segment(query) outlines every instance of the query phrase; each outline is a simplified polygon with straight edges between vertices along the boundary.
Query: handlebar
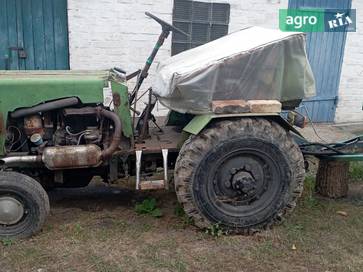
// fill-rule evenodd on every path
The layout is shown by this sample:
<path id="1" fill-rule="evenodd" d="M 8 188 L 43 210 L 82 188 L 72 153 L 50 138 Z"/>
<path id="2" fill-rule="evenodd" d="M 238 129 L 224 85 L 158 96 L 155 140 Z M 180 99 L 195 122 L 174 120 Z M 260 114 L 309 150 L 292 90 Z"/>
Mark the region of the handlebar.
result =
<path id="1" fill-rule="evenodd" d="M 152 14 L 148 12 L 145 12 L 145 15 L 153 19 L 163 27 L 161 28 L 165 31 L 170 31 L 177 32 L 186 36 L 189 37 L 190 35 L 181 30 L 174 26 L 168 23 Z"/>

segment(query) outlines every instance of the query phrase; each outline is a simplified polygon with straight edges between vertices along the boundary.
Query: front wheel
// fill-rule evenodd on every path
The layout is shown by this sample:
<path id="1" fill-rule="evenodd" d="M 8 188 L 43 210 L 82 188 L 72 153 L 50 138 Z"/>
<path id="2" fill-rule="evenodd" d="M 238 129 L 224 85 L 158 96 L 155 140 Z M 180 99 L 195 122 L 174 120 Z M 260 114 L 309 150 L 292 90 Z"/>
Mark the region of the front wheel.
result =
<path id="1" fill-rule="evenodd" d="M 0 238 L 23 238 L 28 237 L 37 232 L 41 229 L 49 212 L 49 200 L 46 192 L 38 182 L 32 178 L 23 174 L 12 172 L 0 172 Z"/>
<path id="2" fill-rule="evenodd" d="M 224 230 L 234 233 L 240 233 L 249 234 L 268 227 L 275 223 L 280 222 L 283 217 L 295 207 L 297 198 L 302 193 L 304 176 L 304 160 L 299 148 L 288 133 L 279 124 L 263 119 L 244 118 L 230 121 L 219 121 L 203 131 L 197 136 L 192 136 L 184 143 L 177 160 L 175 171 L 175 182 L 177 195 L 187 214 L 194 219 L 196 225 L 203 228 L 207 228 L 214 224 L 219 224 Z"/>

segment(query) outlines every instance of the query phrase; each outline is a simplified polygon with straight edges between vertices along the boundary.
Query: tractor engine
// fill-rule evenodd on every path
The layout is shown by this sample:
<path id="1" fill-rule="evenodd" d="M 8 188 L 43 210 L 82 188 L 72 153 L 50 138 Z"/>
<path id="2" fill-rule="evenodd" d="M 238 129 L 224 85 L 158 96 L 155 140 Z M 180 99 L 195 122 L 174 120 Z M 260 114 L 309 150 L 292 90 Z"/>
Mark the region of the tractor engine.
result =
<path id="1" fill-rule="evenodd" d="M 65 146 L 68 145 L 94 144 L 101 146 L 102 140 L 102 135 L 103 117 L 102 122 L 91 107 L 88 114 L 82 114 L 87 112 L 87 108 L 82 108 L 80 109 L 64 109 L 58 118 L 61 120 L 60 125 L 54 132 L 52 139 L 55 145 Z"/>
<path id="2" fill-rule="evenodd" d="M 2 159 L 12 162 L 32 162 L 43 163 L 50 170 L 58 170 L 95 167 L 106 161 L 118 147 L 121 135 L 121 124 L 117 115 L 103 107 L 94 105 L 82 105 L 77 98 L 72 97 L 44 103 L 30 108 L 24 108 L 13 111 L 9 115 L 7 130 L 6 147 L 6 152 L 10 157 Z"/>

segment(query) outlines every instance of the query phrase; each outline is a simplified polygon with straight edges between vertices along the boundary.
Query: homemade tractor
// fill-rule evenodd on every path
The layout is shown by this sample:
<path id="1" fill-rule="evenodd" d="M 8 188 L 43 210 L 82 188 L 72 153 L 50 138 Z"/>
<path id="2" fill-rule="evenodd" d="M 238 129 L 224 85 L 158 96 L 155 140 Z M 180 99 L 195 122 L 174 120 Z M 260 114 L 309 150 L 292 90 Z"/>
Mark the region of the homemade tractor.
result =
<path id="1" fill-rule="evenodd" d="M 156 45 L 142 70 L 129 74 L 117 67 L 110 71 L 90 72 L 68 71 L 0 72 L 0 238 L 9 237 L 19 238 L 31 236 L 42 228 L 50 209 L 46 190 L 58 187 L 86 187 L 94 176 L 100 176 L 107 184 L 134 176 L 136 190 L 169 189 L 174 185 L 179 202 L 198 227 L 205 228 L 216 223 L 229 232 L 249 234 L 268 227 L 280 221 L 294 208 L 303 188 L 305 170 L 303 153 L 292 136 L 299 134 L 292 125 L 302 125 L 304 119 L 292 110 L 299 105 L 304 94 L 281 100 L 276 94 L 264 96 L 272 86 L 265 72 L 277 70 L 275 63 L 281 59 L 274 54 L 264 52 L 276 48 L 276 41 L 300 48 L 305 53 L 303 34 L 277 34 L 284 37 L 272 37 L 270 42 L 260 41 L 248 46 L 258 48 L 255 61 L 248 47 L 227 53 L 231 59 L 217 54 L 227 54 L 225 50 L 214 50 L 209 46 L 232 45 L 234 41 L 215 41 L 172 57 L 173 63 L 182 64 L 174 69 L 169 63 L 160 66 L 160 77 L 155 88 L 144 91 L 149 101 L 142 112 L 138 112 L 136 103 L 143 94 L 139 94 L 139 90 L 160 47 L 171 31 L 176 35 L 188 35 L 182 31 L 154 16 L 146 13 L 162 26 L 162 32 Z M 152 112 L 158 99 L 171 110 L 164 126 L 159 126 Z M 248 81 L 233 80 L 245 75 L 244 62 L 247 55 L 247 62 L 254 66 L 263 58 L 266 65 L 255 71 L 249 71 Z M 280 89 L 290 93 L 299 80 L 290 76 L 280 80 Z M 321 146 L 317 149 L 305 144 L 304 150 L 315 154 L 323 149 L 335 154 L 338 147 Z M 262 29 L 252 28 L 226 37 L 240 39 Z M 309 64 L 302 58 L 306 66 L 292 65 L 290 71 L 302 69 L 305 78 L 309 76 Z M 137 78 L 133 91 L 129 93 L 126 82 L 132 78 Z M 290 110 L 288 119 L 281 117 L 281 110 Z M 244 87 L 252 91 L 246 94 L 235 86 Z M 285 54 L 285 64 L 294 59 Z M 253 83 L 260 72 L 262 81 Z M 182 83 L 184 78 L 194 83 Z M 195 69 L 197 64 L 206 70 Z M 167 88 L 161 87 L 169 79 Z M 202 55 L 209 50 L 212 55 Z M 195 56 L 205 56 L 202 60 Z M 245 51 L 249 54 L 236 54 Z M 217 65 L 219 70 L 212 71 Z M 173 179 L 170 170 L 174 170 Z M 211 61 L 210 56 L 217 58 Z"/>

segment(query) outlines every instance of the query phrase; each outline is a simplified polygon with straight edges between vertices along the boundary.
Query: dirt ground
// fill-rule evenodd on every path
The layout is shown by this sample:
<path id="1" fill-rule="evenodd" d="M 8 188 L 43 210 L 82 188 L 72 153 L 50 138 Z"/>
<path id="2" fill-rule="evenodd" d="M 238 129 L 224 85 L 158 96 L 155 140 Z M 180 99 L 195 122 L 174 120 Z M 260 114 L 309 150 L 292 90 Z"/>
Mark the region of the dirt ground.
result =
<path id="1" fill-rule="evenodd" d="M 176 215 L 177 203 L 174 193 L 137 194 L 116 188 L 96 185 L 83 189 L 56 190 L 50 193 L 51 203 L 51 214 L 42 232 L 30 239 L 21 241 L 3 240 L 0 246 L 0 271 L 33 271 L 37 272 L 54 271 L 209 271 L 355 271 L 363 271 L 363 183 L 358 169 L 357 177 L 351 185 L 349 198 L 341 200 L 331 200 L 320 198 L 311 193 L 311 184 L 307 181 L 305 193 L 293 215 L 284 223 L 271 230 L 252 236 L 228 236 L 214 237 L 193 227 L 183 215 Z M 155 198 L 163 214 L 162 218 L 155 218 L 148 215 L 137 215 L 134 205 L 146 197 Z"/>

